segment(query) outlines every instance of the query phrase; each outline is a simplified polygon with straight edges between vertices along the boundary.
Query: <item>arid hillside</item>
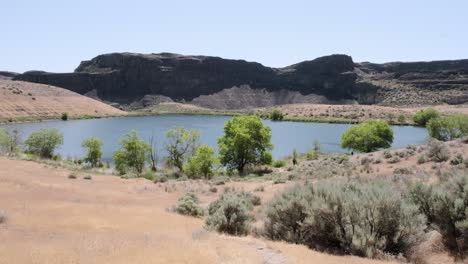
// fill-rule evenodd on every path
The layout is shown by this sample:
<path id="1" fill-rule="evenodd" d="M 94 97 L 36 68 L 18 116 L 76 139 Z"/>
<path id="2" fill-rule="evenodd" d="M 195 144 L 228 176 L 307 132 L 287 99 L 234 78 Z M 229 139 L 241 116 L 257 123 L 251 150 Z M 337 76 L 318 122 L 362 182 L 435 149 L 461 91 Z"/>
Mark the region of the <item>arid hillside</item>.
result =
<path id="1" fill-rule="evenodd" d="M 62 113 L 67 113 L 71 118 L 85 116 L 92 116 L 101 117 L 127 114 L 125 112 L 98 101 L 58 87 L 19 81 L 4 80 L 0 80 L 0 121 L 17 120 L 48 119 L 59 118 Z"/>

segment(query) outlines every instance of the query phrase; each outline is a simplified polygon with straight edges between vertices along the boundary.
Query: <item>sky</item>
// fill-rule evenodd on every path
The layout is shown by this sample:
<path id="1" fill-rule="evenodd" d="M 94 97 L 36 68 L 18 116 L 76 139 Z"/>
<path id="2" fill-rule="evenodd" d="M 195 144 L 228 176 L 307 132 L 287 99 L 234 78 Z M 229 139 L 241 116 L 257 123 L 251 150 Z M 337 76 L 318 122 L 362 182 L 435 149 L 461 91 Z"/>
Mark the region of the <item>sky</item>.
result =
<path id="1" fill-rule="evenodd" d="M 231 1 L 213 0 L 155 0 L 151 1 L 87 0 L 72 1 L 62 0 L 0 0 L 0 70 L 19 72 L 31 70 L 41 70 L 55 72 L 71 72 L 83 61 L 104 53 L 121 52 L 153 53 L 168 52 L 192 55 L 208 55 L 259 62 L 267 66 L 281 67 L 331 54 L 348 54 L 357 62 L 419 61 L 468 58 L 468 0 L 394 0 L 390 1 L 368 0 L 290 0 L 286 1 L 240 0 Z"/>

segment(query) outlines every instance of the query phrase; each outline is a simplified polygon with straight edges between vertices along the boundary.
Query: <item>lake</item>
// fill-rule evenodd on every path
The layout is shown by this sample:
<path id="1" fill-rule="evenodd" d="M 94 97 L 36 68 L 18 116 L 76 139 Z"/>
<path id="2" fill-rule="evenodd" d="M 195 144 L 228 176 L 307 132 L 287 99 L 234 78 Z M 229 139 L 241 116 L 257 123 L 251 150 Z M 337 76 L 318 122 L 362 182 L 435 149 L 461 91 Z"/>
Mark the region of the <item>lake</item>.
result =
<path id="1" fill-rule="evenodd" d="M 159 116 L 126 117 L 80 120 L 58 121 L 48 121 L 33 123 L 25 123 L 4 125 L 0 127 L 18 128 L 25 140 L 31 132 L 44 128 L 56 128 L 64 133 L 64 144 L 56 151 L 63 157 L 77 158 L 85 156 L 85 151 L 81 146 L 83 139 L 94 136 L 103 140 L 103 160 L 111 160 L 114 151 L 118 149 L 118 142 L 125 133 L 136 130 L 143 139 L 148 139 L 153 134 L 156 140 L 160 159 L 164 154 L 164 146 L 166 139 L 165 135 L 167 130 L 179 126 L 189 129 L 196 129 L 200 131 L 201 137 L 200 142 L 217 148 L 217 139 L 222 136 L 225 122 L 231 118 L 226 116 L 182 115 L 163 115 Z M 352 125 L 344 124 L 311 123 L 301 122 L 275 122 L 264 120 L 264 124 L 268 125 L 272 130 L 273 156 L 276 159 L 291 155 L 295 147 L 300 154 L 312 149 L 314 140 L 319 140 L 324 152 L 342 153 L 348 151 L 340 147 L 340 140 L 344 131 Z M 400 148 L 412 144 L 419 144 L 424 142 L 428 134 L 425 128 L 406 126 L 393 126 L 394 134 L 394 142 L 391 148 Z"/>

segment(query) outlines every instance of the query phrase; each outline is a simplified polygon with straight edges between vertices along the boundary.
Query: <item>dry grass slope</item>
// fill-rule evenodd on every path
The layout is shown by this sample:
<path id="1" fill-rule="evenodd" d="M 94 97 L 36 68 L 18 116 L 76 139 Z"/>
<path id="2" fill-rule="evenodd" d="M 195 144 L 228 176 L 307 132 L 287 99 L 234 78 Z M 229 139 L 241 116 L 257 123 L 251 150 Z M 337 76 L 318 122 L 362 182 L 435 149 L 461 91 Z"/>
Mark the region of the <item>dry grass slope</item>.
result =
<path id="1" fill-rule="evenodd" d="M 0 120 L 47 119 L 59 118 L 62 113 L 66 112 L 70 117 L 91 116 L 103 117 L 108 116 L 123 115 L 127 113 L 103 103 L 95 100 L 61 88 L 45 85 L 18 81 L 0 80 Z"/>

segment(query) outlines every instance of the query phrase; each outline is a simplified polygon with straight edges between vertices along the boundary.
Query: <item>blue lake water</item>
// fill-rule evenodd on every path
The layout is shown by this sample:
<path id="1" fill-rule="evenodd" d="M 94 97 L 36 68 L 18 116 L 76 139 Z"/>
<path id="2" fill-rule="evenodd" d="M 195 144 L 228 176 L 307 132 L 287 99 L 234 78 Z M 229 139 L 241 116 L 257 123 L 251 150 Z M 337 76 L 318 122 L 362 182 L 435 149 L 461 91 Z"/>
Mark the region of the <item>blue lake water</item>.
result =
<path id="1" fill-rule="evenodd" d="M 4 125 L 0 127 L 15 127 L 19 129 L 24 140 L 32 132 L 44 128 L 56 128 L 64 133 L 64 144 L 56 151 L 63 157 L 75 158 L 84 156 L 85 151 L 81 146 L 83 139 L 94 136 L 103 140 L 103 160 L 111 160 L 114 151 L 118 149 L 118 142 L 125 133 L 136 130 L 143 139 L 148 139 L 153 134 L 157 142 L 160 157 L 165 156 L 164 149 L 167 130 L 179 126 L 189 129 L 196 129 L 200 131 L 201 136 L 200 140 L 202 144 L 206 144 L 216 148 L 218 138 L 222 136 L 225 122 L 231 118 L 225 116 L 169 115 L 159 116 L 127 117 L 81 120 L 59 121 L 49 121 L 34 123 L 27 123 Z M 352 125 L 345 124 L 310 123 L 300 122 L 274 122 L 265 120 L 264 123 L 272 129 L 273 157 L 276 159 L 291 155 L 294 148 L 301 153 L 311 149 L 315 140 L 319 141 L 324 152 L 347 152 L 340 147 L 340 140 L 343 132 Z M 394 142 L 391 148 L 398 148 L 413 144 L 423 143 L 428 134 L 425 128 L 406 126 L 393 126 L 394 134 Z"/>

